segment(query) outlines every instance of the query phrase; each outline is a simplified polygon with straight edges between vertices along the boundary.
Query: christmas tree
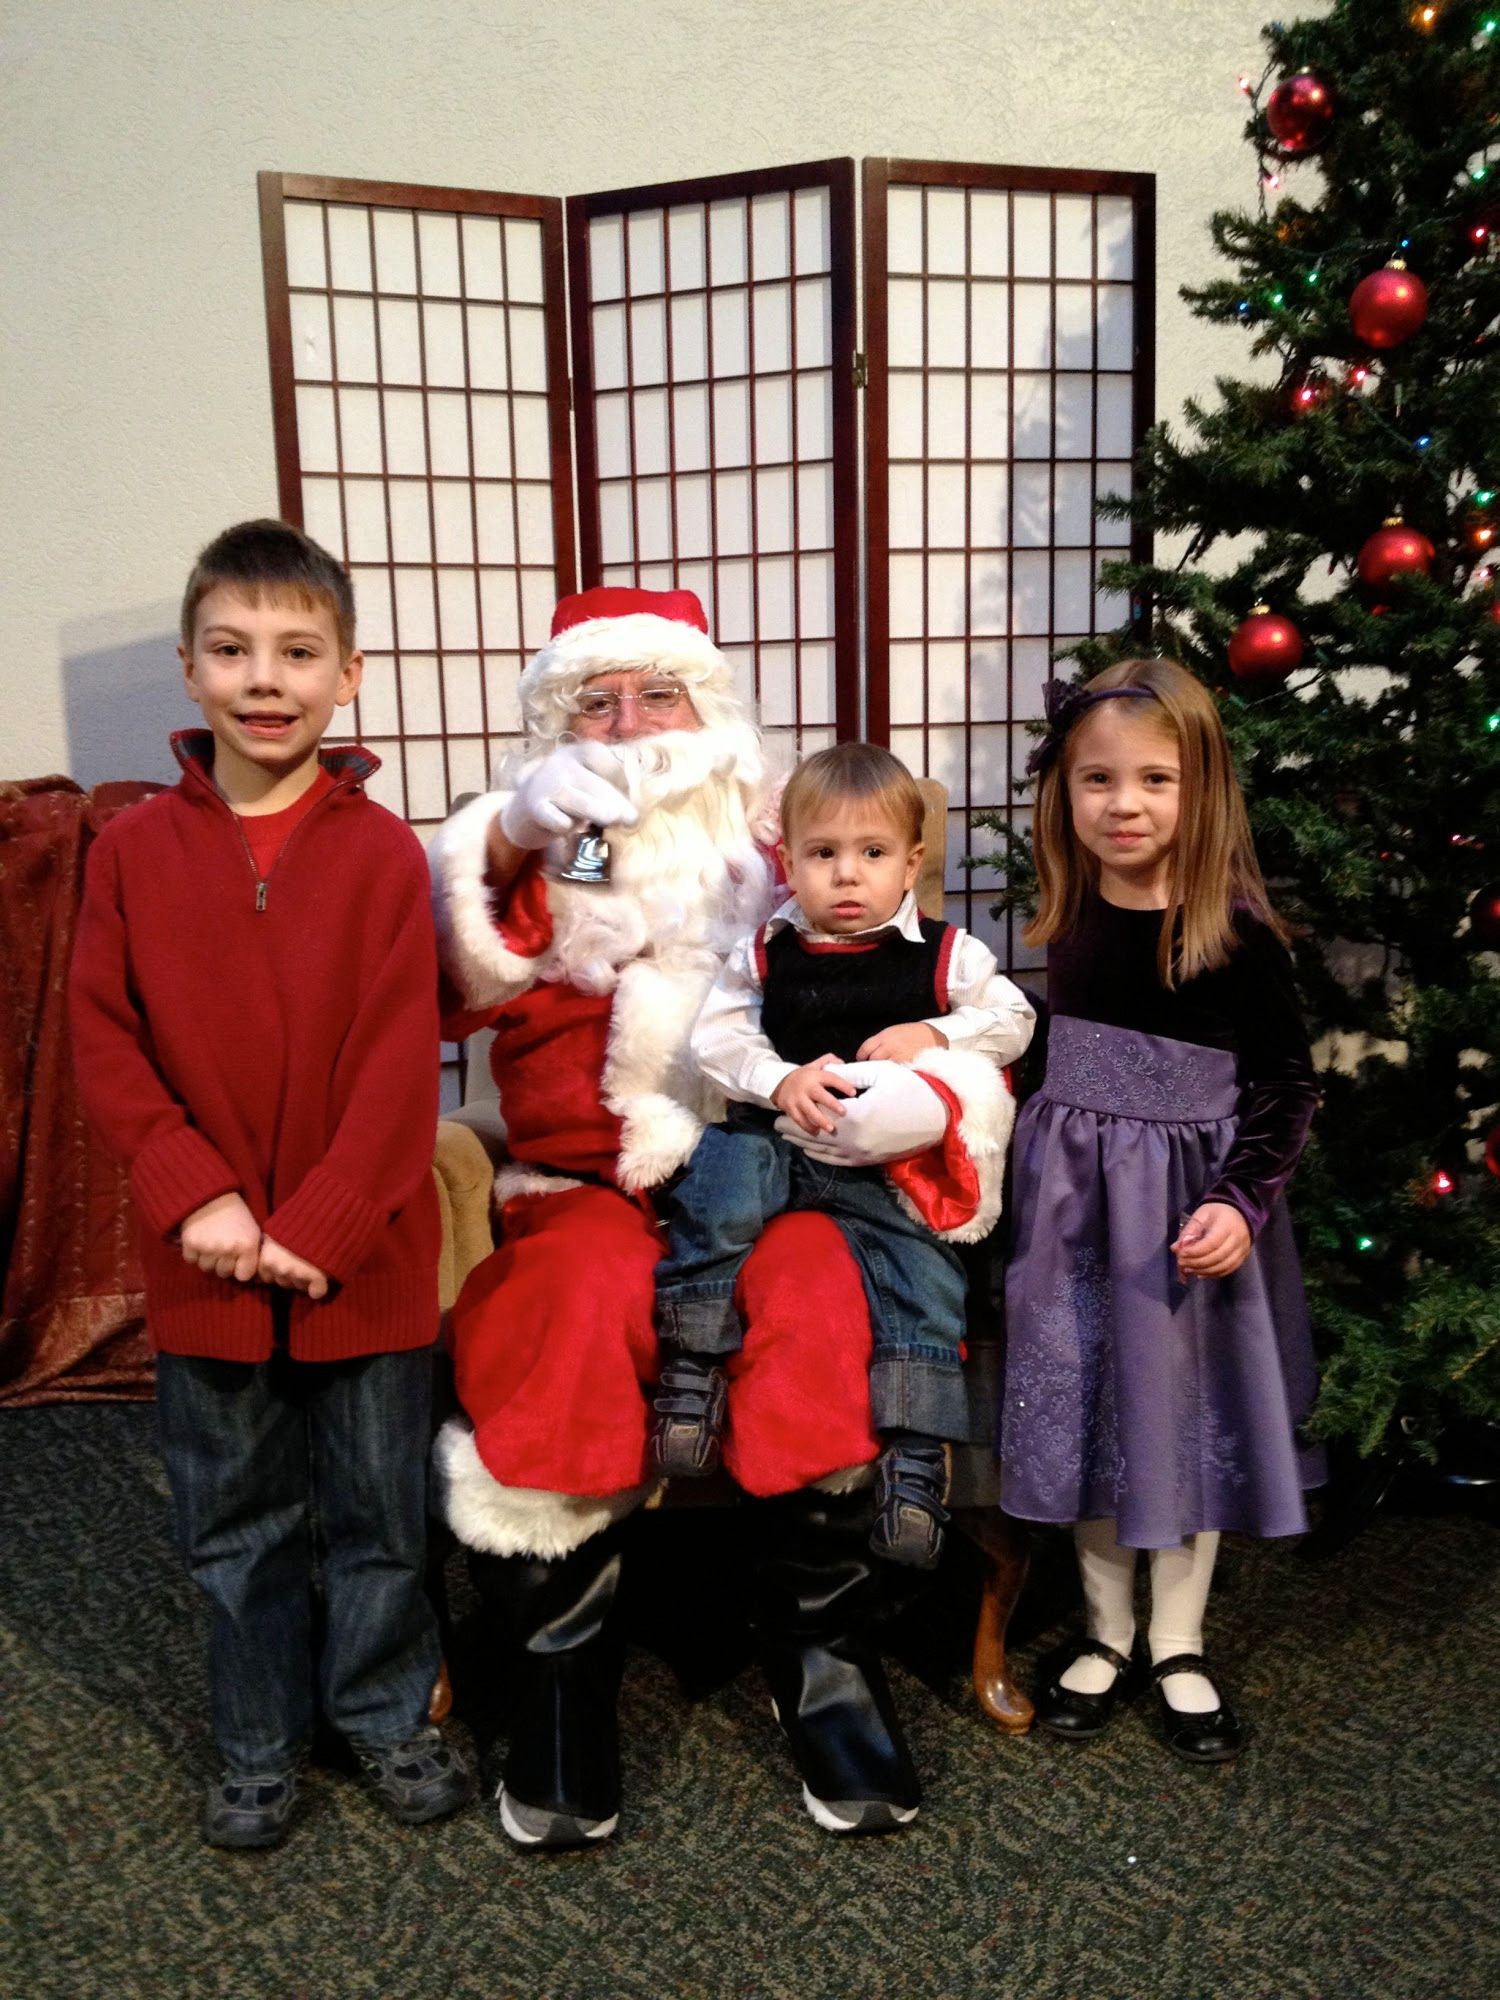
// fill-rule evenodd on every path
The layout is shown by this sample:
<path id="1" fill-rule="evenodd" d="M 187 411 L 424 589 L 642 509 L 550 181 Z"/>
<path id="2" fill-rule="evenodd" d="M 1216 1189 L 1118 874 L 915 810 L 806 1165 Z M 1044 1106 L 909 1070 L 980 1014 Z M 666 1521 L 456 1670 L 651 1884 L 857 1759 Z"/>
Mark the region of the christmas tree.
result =
<path id="1" fill-rule="evenodd" d="M 1130 594 L 1135 625 L 1073 655 L 1090 672 L 1125 653 L 1155 650 L 1177 657 L 1217 693 L 1247 794 L 1259 852 L 1280 911 L 1298 928 L 1297 966 L 1326 1096 L 1292 1194 L 1325 1374 L 1316 1427 L 1370 1450 L 1399 1430 L 1428 1449 L 1455 1417 L 1500 1421 L 1500 587 L 1500 164 L 1500 5 L 1340 0 L 1321 18 L 1271 25 L 1265 74 L 1239 79 L 1252 104 L 1247 135 L 1259 158 L 1259 206 L 1213 215 L 1212 237 L 1234 274 L 1182 293 L 1198 317 L 1240 328 L 1261 369 L 1186 405 L 1180 431 L 1160 424 L 1146 436 L 1131 497 L 1110 510 L 1186 542 L 1176 564 L 1111 563 L 1104 582 Z M 1008 904 L 1026 906 L 1025 846 L 1010 836 Z"/>

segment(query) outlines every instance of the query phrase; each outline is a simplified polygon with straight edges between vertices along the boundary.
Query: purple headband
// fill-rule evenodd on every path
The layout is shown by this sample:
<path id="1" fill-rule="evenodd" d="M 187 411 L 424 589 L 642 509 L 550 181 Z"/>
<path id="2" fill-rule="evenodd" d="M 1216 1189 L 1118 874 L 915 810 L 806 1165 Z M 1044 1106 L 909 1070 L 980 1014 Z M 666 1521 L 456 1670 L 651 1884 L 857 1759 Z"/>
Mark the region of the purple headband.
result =
<path id="1" fill-rule="evenodd" d="M 1136 685 L 1096 689 L 1089 685 L 1053 678 L 1046 681 L 1043 692 L 1047 731 L 1030 754 L 1027 766 L 1027 777 L 1039 778 L 1054 765 L 1071 729 L 1083 713 L 1102 701 L 1117 697 L 1156 698 L 1151 689 Z"/>

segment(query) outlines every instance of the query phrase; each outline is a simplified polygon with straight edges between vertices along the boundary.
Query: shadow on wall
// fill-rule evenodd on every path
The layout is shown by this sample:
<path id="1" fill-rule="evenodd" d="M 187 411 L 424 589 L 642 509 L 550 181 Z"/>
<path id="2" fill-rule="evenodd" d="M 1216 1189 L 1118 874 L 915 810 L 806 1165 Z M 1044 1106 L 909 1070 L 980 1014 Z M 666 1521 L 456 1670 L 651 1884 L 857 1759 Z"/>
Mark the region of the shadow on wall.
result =
<path id="1" fill-rule="evenodd" d="M 176 606 L 166 602 L 68 624 L 62 632 L 62 676 L 69 773 L 85 790 L 107 780 L 140 779 L 174 782 L 179 772 L 167 741 L 173 730 L 194 726 L 199 713 L 185 695 L 176 651 Z"/>

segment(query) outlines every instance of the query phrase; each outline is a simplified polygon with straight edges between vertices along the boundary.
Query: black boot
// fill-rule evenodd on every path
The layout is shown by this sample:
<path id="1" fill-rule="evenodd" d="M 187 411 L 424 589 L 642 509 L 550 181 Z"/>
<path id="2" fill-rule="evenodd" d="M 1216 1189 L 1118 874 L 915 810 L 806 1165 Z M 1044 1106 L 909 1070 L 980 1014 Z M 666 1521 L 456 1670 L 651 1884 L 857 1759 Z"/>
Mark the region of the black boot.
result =
<path id="1" fill-rule="evenodd" d="M 497 1797 L 504 1830 L 520 1845 L 548 1848 L 576 1847 L 607 1837 L 615 1831 L 620 1803 L 617 1704 L 624 1654 L 618 1604 L 622 1557 L 620 1528 L 611 1526 L 559 1559 L 470 1554 L 470 1572 L 480 1598 L 499 1612 L 519 1653 L 509 1748 Z"/>
<path id="2" fill-rule="evenodd" d="M 920 1802 L 920 1789 L 880 1661 L 868 1634 L 881 1589 L 869 1542 L 874 1507 L 869 1489 L 840 1496 L 806 1488 L 796 1494 L 755 1501 L 757 1537 L 753 1612 L 762 1660 L 776 1713 L 803 1781 L 803 1803 L 818 1825 L 837 1833 L 888 1832 L 914 1819 Z"/>

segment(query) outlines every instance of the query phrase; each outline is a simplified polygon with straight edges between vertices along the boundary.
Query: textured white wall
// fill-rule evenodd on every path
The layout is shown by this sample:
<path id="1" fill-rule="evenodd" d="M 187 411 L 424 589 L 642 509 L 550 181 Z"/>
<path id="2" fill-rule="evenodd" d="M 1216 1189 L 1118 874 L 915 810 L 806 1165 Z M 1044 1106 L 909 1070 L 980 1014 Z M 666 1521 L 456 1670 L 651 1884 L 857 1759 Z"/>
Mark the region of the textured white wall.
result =
<path id="1" fill-rule="evenodd" d="M 1258 33 L 1272 0 L 517 0 L 134 0 L 9 0 L 0 33 L 5 92 L 0 300 L 4 339 L 3 581 L 0 597 L 0 775 L 166 775 L 161 731 L 188 716 L 171 679 L 174 602 L 193 552 L 223 524 L 276 506 L 254 175 L 259 168 L 560 194 L 843 154 L 1154 170 L 1159 178 L 1159 412 L 1242 361 L 1238 336 L 1194 323 L 1175 288 L 1212 272 L 1208 211 L 1253 198 L 1254 160 L 1241 141 L 1236 72 L 1261 66 Z"/>

